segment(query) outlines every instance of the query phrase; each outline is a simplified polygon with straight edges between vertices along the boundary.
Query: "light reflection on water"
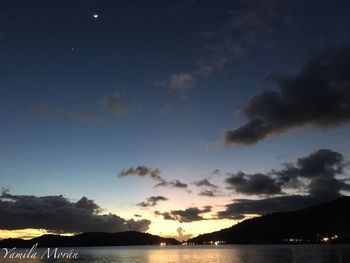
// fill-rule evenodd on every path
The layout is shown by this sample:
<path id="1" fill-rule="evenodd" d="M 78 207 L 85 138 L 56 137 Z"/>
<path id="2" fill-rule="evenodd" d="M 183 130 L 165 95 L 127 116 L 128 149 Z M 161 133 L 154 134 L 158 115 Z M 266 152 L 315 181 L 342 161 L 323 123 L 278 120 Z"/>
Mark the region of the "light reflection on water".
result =
<path id="1" fill-rule="evenodd" d="M 15 260 L 3 259 L 3 251 L 0 257 L 0 262 L 11 262 L 15 263 L 22 262 L 38 263 L 43 262 L 62 262 L 95 263 L 99 262 L 104 263 L 181 263 L 277 263 L 311 263 L 315 262 L 326 263 L 350 263 L 350 245 L 302 245 L 296 246 L 250 245 L 222 245 L 218 246 L 169 246 L 165 247 L 151 246 L 119 247 L 74 248 L 75 252 L 79 252 L 79 259 L 47 259 L 43 260 L 39 258 L 35 259 L 19 259 Z M 67 248 L 59 248 L 60 252 L 70 250 Z M 42 250 L 37 250 L 39 256 L 43 253 Z"/>

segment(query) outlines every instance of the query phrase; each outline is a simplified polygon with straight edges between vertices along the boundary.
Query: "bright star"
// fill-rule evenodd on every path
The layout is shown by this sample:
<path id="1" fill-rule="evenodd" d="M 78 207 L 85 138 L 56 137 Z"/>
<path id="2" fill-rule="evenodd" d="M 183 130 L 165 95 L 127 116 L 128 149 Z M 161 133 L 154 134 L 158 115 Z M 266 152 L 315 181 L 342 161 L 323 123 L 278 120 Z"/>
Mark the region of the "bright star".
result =
<path id="1" fill-rule="evenodd" d="M 94 13 L 93 16 L 96 20 L 99 16 L 98 14 Z"/>

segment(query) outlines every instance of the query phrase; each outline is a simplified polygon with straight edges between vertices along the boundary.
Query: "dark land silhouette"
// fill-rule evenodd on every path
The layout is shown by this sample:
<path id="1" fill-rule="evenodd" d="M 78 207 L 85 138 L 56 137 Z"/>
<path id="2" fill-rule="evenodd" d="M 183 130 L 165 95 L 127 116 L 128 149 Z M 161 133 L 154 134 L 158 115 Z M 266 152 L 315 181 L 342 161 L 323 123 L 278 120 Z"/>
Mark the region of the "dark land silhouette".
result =
<path id="1" fill-rule="evenodd" d="M 188 242 L 196 244 L 205 244 L 217 241 L 221 241 L 227 244 L 281 244 L 285 243 L 289 244 L 300 243 L 350 243 L 350 197 L 344 196 L 329 202 L 316 205 L 305 209 L 289 212 L 285 212 L 273 213 L 263 216 L 245 220 L 229 228 L 206 234 L 190 239 Z"/>
<path id="2" fill-rule="evenodd" d="M 80 234 L 73 236 L 49 235 L 44 235 L 30 240 L 16 239 L 11 239 L 11 238 L 0 241 L 0 247 L 31 247 L 37 243 L 39 247 L 78 247 L 101 246 L 120 246 L 143 245 L 160 245 L 160 243 L 165 243 L 168 245 L 176 245 L 181 243 L 175 239 L 171 238 L 163 238 L 159 236 L 133 231 L 128 231 L 126 232 L 111 233 L 99 232 L 89 232 Z"/>

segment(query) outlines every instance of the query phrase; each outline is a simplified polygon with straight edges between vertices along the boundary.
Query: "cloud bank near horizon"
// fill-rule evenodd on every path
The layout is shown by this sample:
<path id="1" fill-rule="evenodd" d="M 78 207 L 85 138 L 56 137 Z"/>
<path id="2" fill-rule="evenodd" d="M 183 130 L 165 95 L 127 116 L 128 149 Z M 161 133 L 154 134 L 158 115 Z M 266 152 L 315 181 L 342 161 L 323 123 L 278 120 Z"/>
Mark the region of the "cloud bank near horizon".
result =
<path id="1" fill-rule="evenodd" d="M 141 220 L 125 219 L 115 214 L 110 213 L 106 214 L 102 214 L 102 210 L 100 206 L 96 204 L 93 200 L 83 197 L 75 202 L 61 195 L 45 196 L 40 197 L 31 195 L 12 195 L 7 190 L 3 190 L 0 196 L 0 208 L 1 212 L 0 223 L 0 229 L 5 230 L 14 230 L 31 228 L 36 229 L 44 229 L 51 232 L 60 233 L 100 232 L 108 232 L 137 231 L 144 232 L 148 230 L 151 221 L 145 219 Z"/>
<path id="2" fill-rule="evenodd" d="M 229 188 L 238 193 L 243 193 L 247 195 L 259 196 L 259 199 L 234 199 L 232 203 L 226 205 L 226 209 L 217 213 L 218 218 L 243 219 L 246 214 L 255 214 L 262 215 L 267 213 L 296 210 L 319 203 L 335 199 L 341 196 L 341 191 L 350 191 L 350 185 L 345 173 L 345 169 L 348 165 L 341 153 L 327 149 L 320 149 L 304 157 L 298 158 L 295 163 L 285 164 L 284 168 L 280 170 L 273 170 L 267 174 L 246 174 L 242 172 L 229 175 L 225 181 Z M 286 194 L 283 190 L 287 191 L 288 189 L 301 194 Z"/>

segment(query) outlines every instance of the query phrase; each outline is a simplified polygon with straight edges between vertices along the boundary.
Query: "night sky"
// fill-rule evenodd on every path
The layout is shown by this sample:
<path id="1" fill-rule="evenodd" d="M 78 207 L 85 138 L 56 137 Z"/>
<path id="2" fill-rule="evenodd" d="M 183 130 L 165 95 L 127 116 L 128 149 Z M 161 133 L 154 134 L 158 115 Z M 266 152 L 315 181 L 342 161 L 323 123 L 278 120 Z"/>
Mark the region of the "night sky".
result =
<path id="1" fill-rule="evenodd" d="M 176 1 L 38 0 L 0 0 L 0 188 L 0 238 L 11 236 L 28 237 L 44 233 L 76 233 L 90 231 L 116 231 L 135 230 L 182 239 L 230 226 L 246 217 L 278 211 L 294 210 L 349 194 L 350 128 L 350 1 L 255 0 L 241 1 L 180 0 Z"/>

